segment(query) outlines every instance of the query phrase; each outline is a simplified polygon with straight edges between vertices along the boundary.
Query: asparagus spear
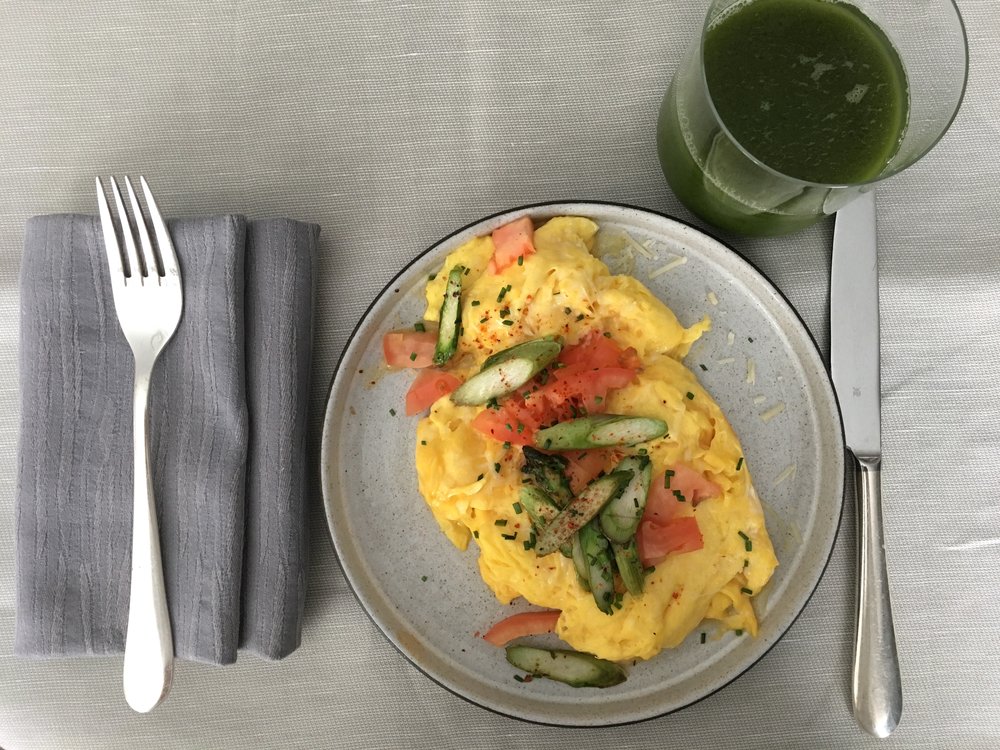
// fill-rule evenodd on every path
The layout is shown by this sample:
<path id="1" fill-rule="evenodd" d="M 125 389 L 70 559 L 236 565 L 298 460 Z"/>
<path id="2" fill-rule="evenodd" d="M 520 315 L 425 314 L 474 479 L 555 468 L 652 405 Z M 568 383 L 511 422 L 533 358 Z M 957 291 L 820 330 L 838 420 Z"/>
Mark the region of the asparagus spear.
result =
<path id="1" fill-rule="evenodd" d="M 433 358 L 434 364 L 440 366 L 446 363 L 456 351 L 460 328 L 460 316 L 461 310 L 460 303 L 462 279 L 465 269 L 462 265 L 456 265 L 450 272 L 448 278 L 440 311 L 440 320 L 437 341 Z"/>
<path id="2" fill-rule="evenodd" d="M 523 451 L 525 462 L 521 471 L 537 486 L 545 491 L 548 495 L 561 509 L 572 499 L 573 495 L 566 473 L 569 462 L 564 456 L 546 454 L 529 446 L 524 446 Z"/>
<path id="3" fill-rule="evenodd" d="M 520 350 L 514 355 L 501 357 L 500 359 L 473 376 L 451 394 L 453 402 L 460 405 L 474 405 L 483 404 L 494 398 L 505 396 L 521 387 L 557 357 L 562 348 L 560 343 L 549 340 L 535 340 L 510 348 Z M 512 350 L 497 353 L 503 355 Z"/>
<path id="4" fill-rule="evenodd" d="M 624 544 L 634 536 L 641 520 L 645 508 L 651 477 L 651 464 L 648 456 L 638 455 L 623 458 L 615 469 L 633 471 L 632 479 L 620 495 L 604 507 L 600 515 L 600 525 L 605 536 L 611 541 Z"/>
<path id="5" fill-rule="evenodd" d="M 521 645 L 506 647 L 506 657 L 509 663 L 517 668 L 537 676 L 549 678 L 576 687 L 608 687 L 616 685 L 626 680 L 626 675 L 623 669 L 613 662 L 598 658 L 592 655 L 567 649 L 544 649 Z"/>
<path id="6" fill-rule="evenodd" d="M 537 537 L 536 552 L 540 557 L 556 550 L 599 513 L 604 506 L 621 492 L 632 477 L 632 473 L 627 471 L 617 471 L 594 480 L 551 521 L 545 527 Z"/>
<path id="7" fill-rule="evenodd" d="M 572 450 L 634 444 L 644 442 L 663 436 L 667 431 L 666 422 L 655 418 L 608 414 L 602 414 L 566 421 L 538 431 L 535 435 L 535 445 L 540 448 L 554 450 Z"/>

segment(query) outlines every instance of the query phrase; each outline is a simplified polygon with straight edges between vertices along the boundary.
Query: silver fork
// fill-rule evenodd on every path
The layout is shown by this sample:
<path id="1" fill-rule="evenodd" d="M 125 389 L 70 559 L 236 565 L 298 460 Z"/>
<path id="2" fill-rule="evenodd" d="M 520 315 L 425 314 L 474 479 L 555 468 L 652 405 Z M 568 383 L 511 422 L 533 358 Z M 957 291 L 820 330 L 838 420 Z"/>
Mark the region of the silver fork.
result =
<path id="1" fill-rule="evenodd" d="M 169 232 L 145 179 L 139 177 L 159 251 L 154 250 L 136 194 L 128 177 L 124 179 L 135 223 L 130 222 L 118 185 L 112 176 L 110 183 L 126 252 L 118 243 L 116 229 L 100 178 L 96 178 L 98 204 L 108 261 L 115 308 L 123 332 L 133 352 L 135 364 L 133 407 L 134 473 L 132 544 L 130 598 L 123 671 L 123 686 L 126 700 L 136 712 L 149 712 L 167 696 L 172 679 L 173 643 L 166 598 L 155 505 L 149 462 L 148 399 L 151 375 L 158 356 L 177 328 L 182 310 L 182 286 L 179 266 Z M 140 250 L 136 248 L 133 232 L 139 236 Z"/>

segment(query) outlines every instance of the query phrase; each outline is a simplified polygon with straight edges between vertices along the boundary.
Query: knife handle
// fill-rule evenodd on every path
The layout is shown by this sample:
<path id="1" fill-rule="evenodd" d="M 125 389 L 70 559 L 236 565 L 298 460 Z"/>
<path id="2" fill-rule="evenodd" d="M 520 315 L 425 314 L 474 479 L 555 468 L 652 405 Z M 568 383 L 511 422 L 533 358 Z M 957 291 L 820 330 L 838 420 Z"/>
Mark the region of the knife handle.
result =
<path id="1" fill-rule="evenodd" d="M 857 457 L 855 476 L 858 522 L 858 564 L 857 619 L 852 687 L 854 716 L 865 730 L 876 737 L 886 737 L 897 727 L 902 709 L 902 687 L 892 617 L 883 536 L 880 479 L 880 462 L 878 458 Z"/>

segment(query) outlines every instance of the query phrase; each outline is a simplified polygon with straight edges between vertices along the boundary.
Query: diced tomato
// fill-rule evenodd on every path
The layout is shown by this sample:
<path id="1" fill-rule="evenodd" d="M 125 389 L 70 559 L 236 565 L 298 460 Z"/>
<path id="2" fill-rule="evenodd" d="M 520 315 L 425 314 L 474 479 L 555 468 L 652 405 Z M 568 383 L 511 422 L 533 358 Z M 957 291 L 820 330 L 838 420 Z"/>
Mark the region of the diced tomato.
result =
<path id="1" fill-rule="evenodd" d="M 623 350 L 599 333 L 588 334 L 579 344 L 564 348 L 558 361 L 558 367 L 546 371 L 518 393 L 504 399 L 497 409 L 487 409 L 476 417 L 473 423 L 474 428 L 499 440 L 523 445 L 532 443 L 535 430 L 543 426 L 589 413 L 605 412 L 608 394 L 612 389 L 624 387 L 635 378 L 636 369 L 623 364 L 636 359 L 633 351 Z M 597 366 L 587 359 L 587 352 L 594 352 Z"/>
<path id="2" fill-rule="evenodd" d="M 684 508 L 684 504 L 680 502 L 673 493 L 674 477 L 671 477 L 671 488 L 666 488 L 664 473 L 660 473 L 651 479 L 650 487 L 647 497 L 645 510 L 643 516 L 643 521 L 662 524 L 672 519 Z"/>
<path id="3" fill-rule="evenodd" d="M 526 216 L 498 228 L 491 233 L 494 246 L 494 253 L 489 269 L 492 273 L 498 273 L 517 261 L 518 257 L 522 256 L 526 258 L 535 252 L 533 241 L 534 226 L 530 217 Z"/>
<path id="4" fill-rule="evenodd" d="M 428 368 L 419 373 L 407 393 L 406 398 L 406 415 L 411 416 L 417 414 L 428 408 L 440 398 L 450 393 L 458 387 L 462 381 L 454 375 L 435 368 Z"/>
<path id="5" fill-rule="evenodd" d="M 472 423 L 473 428 L 484 434 L 488 435 L 499 441 L 520 445 L 530 445 L 533 441 L 534 433 L 541 424 L 524 405 L 523 401 L 518 397 L 514 397 L 503 403 L 498 409 L 486 408 L 475 417 Z"/>
<path id="6" fill-rule="evenodd" d="M 417 331 L 413 330 L 387 332 L 383 337 L 383 351 L 386 364 L 391 367 L 400 368 L 424 368 L 433 365 L 433 357 L 438 335 L 437 330 Z"/>
<path id="7" fill-rule="evenodd" d="M 486 641 L 496 646 L 501 647 L 517 638 L 554 632 L 558 619 L 561 614 L 561 610 L 544 610 L 546 611 L 529 612 L 517 614 L 500 621 L 491 627 L 483 636 Z"/>
<path id="8" fill-rule="evenodd" d="M 695 506 L 703 500 L 721 495 L 722 491 L 720 487 L 702 474 L 683 463 L 677 463 L 672 468 L 674 473 L 670 480 L 670 487 L 671 495 L 675 489 L 682 494 L 686 501 Z"/>
<path id="9" fill-rule="evenodd" d="M 563 454 L 569 461 L 566 473 L 569 479 L 574 494 L 578 494 L 593 480 L 599 475 L 601 471 L 606 471 L 616 460 L 611 451 L 600 449 L 567 452 Z"/>
<path id="10" fill-rule="evenodd" d="M 669 554 L 696 551 L 704 546 L 703 539 L 695 517 L 691 516 L 676 517 L 662 523 L 649 521 L 644 513 L 644 519 L 640 524 L 636 537 L 641 562 L 644 567 L 655 565 L 664 560 Z"/>
<path id="11" fill-rule="evenodd" d="M 591 330 L 580 339 L 576 344 L 566 347 L 561 353 L 559 361 L 567 365 L 583 365 L 590 368 L 613 368 L 622 367 L 636 369 L 642 365 L 634 348 L 621 349 L 613 339 L 603 335 L 600 331 Z"/>

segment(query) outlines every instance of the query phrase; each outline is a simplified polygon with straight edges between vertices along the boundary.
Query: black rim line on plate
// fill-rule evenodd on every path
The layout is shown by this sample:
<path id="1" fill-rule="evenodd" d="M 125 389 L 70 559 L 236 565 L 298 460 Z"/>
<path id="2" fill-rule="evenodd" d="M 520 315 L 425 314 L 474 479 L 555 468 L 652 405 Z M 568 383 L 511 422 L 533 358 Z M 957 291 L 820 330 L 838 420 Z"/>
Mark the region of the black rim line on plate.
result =
<path id="1" fill-rule="evenodd" d="M 478 702 L 439 680 L 414 661 L 386 631 L 366 606 L 351 575 L 344 565 L 334 538 L 326 494 L 327 464 L 323 450 L 327 426 L 327 416 L 334 384 L 341 371 L 346 356 L 363 324 L 375 306 L 408 270 L 451 238 L 469 229 L 499 216 L 559 205 L 589 205 L 622 208 L 649 214 L 681 224 L 712 239 L 752 269 L 781 300 L 792 313 L 807 337 L 826 377 L 826 383 L 833 398 L 842 446 L 846 441 L 839 398 L 829 379 L 829 372 L 815 338 L 798 311 L 780 288 L 750 260 L 716 235 L 689 222 L 655 210 L 620 202 L 593 200 L 554 200 L 522 205 L 499 211 L 468 223 L 436 241 L 404 265 L 373 298 L 346 340 L 333 372 L 326 394 L 320 452 L 321 493 L 323 501 L 327 535 L 334 550 L 338 564 L 355 598 L 368 618 L 396 650 L 418 671 L 433 682 L 464 701 L 494 714 L 532 725 L 580 728 L 595 728 L 633 725 L 665 717 L 696 704 L 714 695 L 730 685 L 759 663 L 781 640 L 794 625 L 808 606 L 828 568 L 842 524 L 846 483 L 842 471 L 836 527 L 831 544 L 816 581 L 801 607 L 786 626 L 754 660 L 724 683 L 683 705 L 652 716 L 618 722 L 594 724 L 572 724 L 542 721 L 513 715 Z M 849 459 L 845 449 L 843 458 L 846 466 Z"/>

